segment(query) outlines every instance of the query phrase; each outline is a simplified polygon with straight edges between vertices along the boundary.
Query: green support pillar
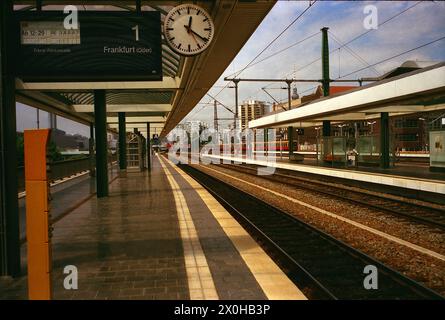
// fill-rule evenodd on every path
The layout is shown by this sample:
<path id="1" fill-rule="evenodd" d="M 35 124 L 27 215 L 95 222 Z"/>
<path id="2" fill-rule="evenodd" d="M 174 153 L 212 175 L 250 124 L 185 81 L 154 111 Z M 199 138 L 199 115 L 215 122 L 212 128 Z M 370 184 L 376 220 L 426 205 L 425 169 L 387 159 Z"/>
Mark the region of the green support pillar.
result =
<path id="1" fill-rule="evenodd" d="M 148 121 L 147 126 L 147 167 L 150 171 L 151 167 L 151 143 L 150 128 L 150 124 Z"/>
<path id="2" fill-rule="evenodd" d="M 145 163 L 147 151 L 146 144 L 146 140 L 143 135 L 139 132 L 138 134 L 140 139 L 141 145 L 141 152 L 140 170 L 142 171 L 144 170 L 146 165 Z"/>
<path id="3" fill-rule="evenodd" d="M 323 95 L 325 96 L 329 96 L 330 80 L 330 76 L 329 53 L 328 32 L 329 28 L 325 27 L 321 29 L 322 33 L 322 77 Z"/>
<path id="4" fill-rule="evenodd" d="M 289 128 L 288 126 L 288 146 L 289 158 L 293 153 L 293 135 L 294 129 L 291 125 Z"/>
<path id="5" fill-rule="evenodd" d="M 322 133 L 323 137 L 327 137 L 331 136 L 331 122 L 328 120 L 324 120 L 323 123 Z"/>
<path id="6" fill-rule="evenodd" d="M 325 27 L 321 29 L 322 33 L 322 78 L 323 96 L 329 96 L 330 86 L 330 77 L 329 55 L 328 32 L 329 28 Z M 323 136 L 331 136 L 330 121 L 323 121 Z"/>
<path id="7" fill-rule="evenodd" d="M 119 126 L 119 164 L 120 170 L 125 170 L 127 169 L 127 165 L 126 144 L 126 126 L 125 113 L 123 112 L 119 112 L 118 114 Z"/>
<path id="8" fill-rule="evenodd" d="M 12 68 L 13 64 L 11 50 L 14 46 L 11 37 L 15 33 L 11 33 L 10 29 L 13 10 L 13 4 L 11 0 L 2 0 L 0 6 L 0 71 L 1 75 L 0 82 L 0 276 L 11 276 L 15 277 L 20 275 L 20 254 L 19 223 L 17 189 L 17 158 L 16 141 L 17 137 L 16 128 L 15 85 L 15 79 Z"/>
<path id="9" fill-rule="evenodd" d="M 325 27 L 321 29 L 322 33 L 322 78 L 323 96 L 329 96 L 330 86 L 330 75 L 329 54 L 328 31 L 329 27 Z M 322 133 L 323 137 L 331 137 L 331 124 L 329 120 L 323 121 Z M 328 148 L 328 140 L 323 138 L 323 157 L 329 153 Z"/>
<path id="10" fill-rule="evenodd" d="M 90 175 L 91 177 L 95 177 L 95 155 L 94 148 L 95 143 L 94 136 L 94 124 L 92 123 L 90 123 L 90 132 L 89 147 L 90 165 Z"/>
<path id="11" fill-rule="evenodd" d="M 389 168 L 390 164 L 390 156 L 389 135 L 389 116 L 387 112 L 382 112 L 381 114 L 380 131 L 380 147 L 381 151 L 380 166 L 385 169 Z"/>
<path id="12" fill-rule="evenodd" d="M 106 112 L 106 99 L 105 90 L 94 90 L 94 108 L 95 126 L 96 148 L 96 175 L 97 197 L 99 198 L 108 196 L 108 179 L 107 146 Z"/>

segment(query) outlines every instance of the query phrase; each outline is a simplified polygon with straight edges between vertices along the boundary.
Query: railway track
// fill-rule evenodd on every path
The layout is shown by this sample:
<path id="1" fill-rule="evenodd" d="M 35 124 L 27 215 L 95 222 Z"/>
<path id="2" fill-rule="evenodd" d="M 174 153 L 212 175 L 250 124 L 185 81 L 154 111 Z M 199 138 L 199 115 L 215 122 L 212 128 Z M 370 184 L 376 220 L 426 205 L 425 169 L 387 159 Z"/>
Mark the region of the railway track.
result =
<path id="1" fill-rule="evenodd" d="M 309 298 L 316 299 L 444 299 L 440 295 L 342 242 L 273 206 L 264 202 L 256 197 L 188 165 L 179 165 L 182 169 L 207 189 L 275 258 L 288 275 L 303 291 Z M 365 277 L 364 268 L 368 265 L 374 265 L 378 270 L 378 290 L 365 289 L 363 283 Z"/>
<path id="2" fill-rule="evenodd" d="M 310 180 L 292 175 L 275 172 L 272 176 L 257 176 L 256 173 L 257 168 L 251 166 L 229 165 L 215 165 L 239 172 L 253 175 L 268 180 L 277 182 L 301 189 L 307 190 L 316 193 L 333 197 L 353 204 L 357 204 L 362 206 L 379 210 L 392 215 L 404 218 L 410 221 L 415 221 L 422 224 L 445 230 L 445 210 L 414 203 L 386 197 L 332 185 L 328 183 Z"/>

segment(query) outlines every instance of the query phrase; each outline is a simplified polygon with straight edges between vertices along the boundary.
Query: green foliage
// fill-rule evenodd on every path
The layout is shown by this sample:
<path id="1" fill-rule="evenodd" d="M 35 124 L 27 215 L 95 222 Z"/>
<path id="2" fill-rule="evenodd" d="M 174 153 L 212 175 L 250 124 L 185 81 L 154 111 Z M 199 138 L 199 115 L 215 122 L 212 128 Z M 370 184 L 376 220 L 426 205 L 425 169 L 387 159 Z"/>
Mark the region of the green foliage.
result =
<path id="1" fill-rule="evenodd" d="M 48 158 L 50 162 L 54 162 L 63 160 L 63 157 L 59 150 L 59 149 L 56 144 L 52 141 L 50 141 L 48 147 L 47 152 Z"/>
<path id="2" fill-rule="evenodd" d="M 60 150 L 57 146 L 53 141 L 50 141 L 47 149 L 47 153 L 49 162 L 53 162 L 65 160 L 63 155 L 61 154 Z M 19 132 L 18 131 L 16 140 L 17 152 L 17 165 L 20 167 L 24 166 L 24 137 L 23 133 Z M 81 155 L 76 155 L 68 157 L 66 158 L 71 159 L 80 159 L 88 157 L 87 155 L 79 154 Z"/>
<path id="3" fill-rule="evenodd" d="M 24 166 L 24 138 L 23 134 L 19 133 L 18 132 L 16 141 L 17 151 L 17 164 L 19 167 Z"/>

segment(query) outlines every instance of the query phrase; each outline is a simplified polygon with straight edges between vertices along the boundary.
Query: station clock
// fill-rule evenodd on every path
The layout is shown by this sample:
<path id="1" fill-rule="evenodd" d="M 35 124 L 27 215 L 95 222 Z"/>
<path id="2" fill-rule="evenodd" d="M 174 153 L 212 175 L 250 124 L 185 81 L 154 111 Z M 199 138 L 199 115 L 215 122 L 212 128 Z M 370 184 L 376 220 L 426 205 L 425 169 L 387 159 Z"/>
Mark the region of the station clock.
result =
<path id="1" fill-rule="evenodd" d="M 208 48 L 214 36 L 214 25 L 211 17 L 206 10 L 194 4 L 184 4 L 175 7 L 168 13 L 164 21 L 164 34 L 167 44 L 176 52 L 182 55 L 189 56 L 199 54 Z"/>

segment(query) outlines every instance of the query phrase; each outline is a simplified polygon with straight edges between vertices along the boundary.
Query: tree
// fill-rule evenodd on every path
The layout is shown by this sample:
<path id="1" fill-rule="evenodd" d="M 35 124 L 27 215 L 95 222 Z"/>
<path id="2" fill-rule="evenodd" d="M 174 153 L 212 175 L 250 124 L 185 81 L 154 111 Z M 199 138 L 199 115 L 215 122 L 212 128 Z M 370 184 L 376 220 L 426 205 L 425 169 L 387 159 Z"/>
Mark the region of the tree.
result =
<path id="1" fill-rule="evenodd" d="M 17 165 L 20 167 L 24 166 L 24 136 L 22 132 L 17 132 L 16 144 L 17 148 Z M 63 160 L 63 156 L 54 141 L 50 140 L 47 151 L 48 158 L 49 162 L 52 162 L 59 161 Z"/>
<path id="2" fill-rule="evenodd" d="M 50 162 L 54 162 L 63 160 L 63 157 L 54 141 L 50 140 L 47 152 L 48 158 Z"/>
<path id="3" fill-rule="evenodd" d="M 19 132 L 18 131 L 16 140 L 17 152 L 17 165 L 20 167 L 24 166 L 24 138 L 23 133 Z"/>

